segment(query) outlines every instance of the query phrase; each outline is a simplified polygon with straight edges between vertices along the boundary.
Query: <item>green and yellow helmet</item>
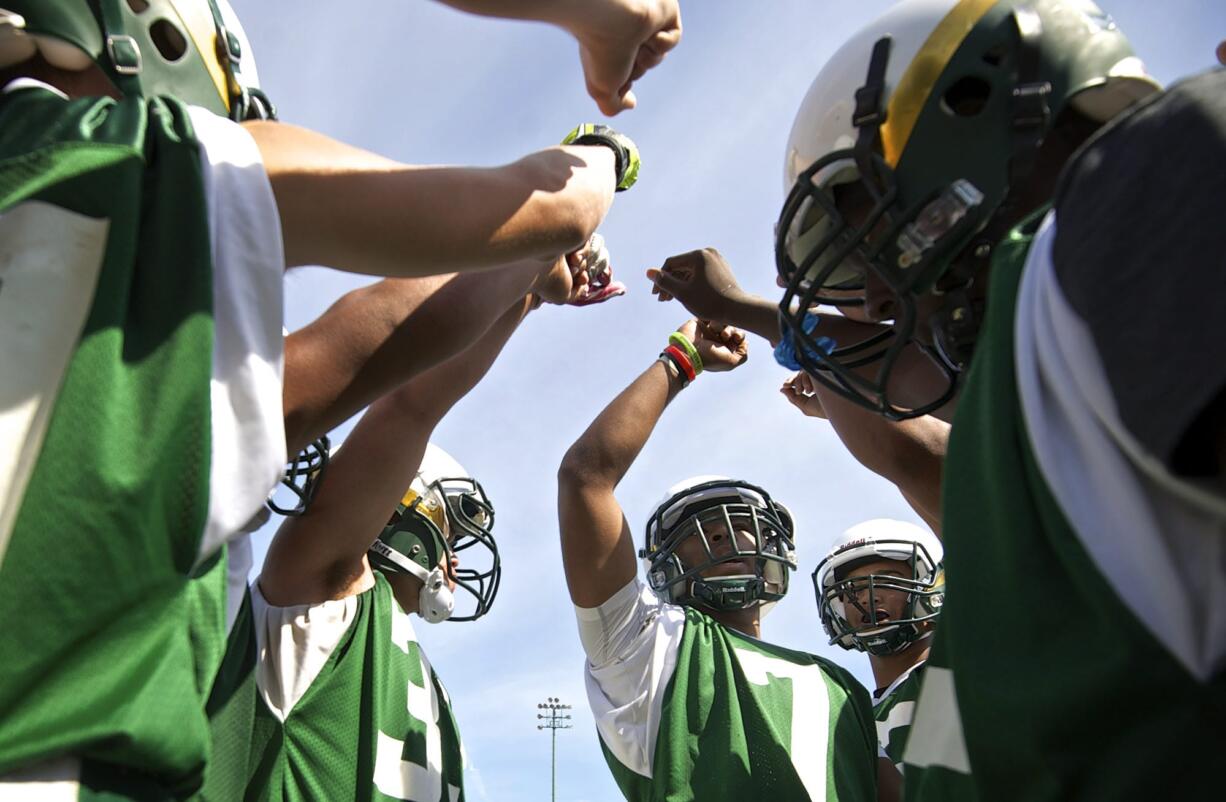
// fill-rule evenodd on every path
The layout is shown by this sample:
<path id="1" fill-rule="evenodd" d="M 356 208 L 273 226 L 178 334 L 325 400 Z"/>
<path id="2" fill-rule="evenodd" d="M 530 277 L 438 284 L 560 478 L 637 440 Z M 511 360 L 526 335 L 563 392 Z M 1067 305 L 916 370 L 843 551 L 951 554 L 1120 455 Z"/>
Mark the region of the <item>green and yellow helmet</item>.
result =
<path id="1" fill-rule="evenodd" d="M 96 63 L 126 96 L 148 96 L 169 95 L 236 120 L 274 117 L 274 109 L 258 87 L 258 78 L 244 33 L 226 0 L 0 0 L 0 68 L 13 66 L 39 54 L 54 67 L 75 71 Z"/>
<path id="2" fill-rule="evenodd" d="M 904 0 L 844 44 L 818 74 L 801 105 L 790 135 L 785 160 L 786 199 L 776 230 L 776 263 L 787 290 L 781 303 L 783 333 L 801 366 L 839 394 L 897 420 L 927 413 L 949 401 L 977 330 L 966 290 L 1010 225 L 1025 216 L 1013 191 L 1028 179 L 1043 141 L 1057 120 L 1071 110 L 1092 121 L 1104 122 L 1158 88 L 1112 19 L 1088 0 Z M 939 396 L 905 407 L 891 400 L 887 380 L 895 360 L 917 332 L 916 298 L 929 292 L 946 296 L 946 310 L 937 315 L 929 351 L 949 379 Z M 815 331 L 812 306 L 860 306 L 870 276 L 895 296 L 890 332 L 872 326 L 859 342 L 834 342 Z"/>
<path id="3" fill-rule="evenodd" d="M 423 581 L 417 611 L 427 622 L 475 620 L 488 612 L 498 591 L 501 575 L 500 553 L 493 535 L 494 509 L 480 484 L 449 454 L 434 444 L 429 444 L 417 473 L 385 528 L 367 553 L 372 567 L 387 573 L 407 573 Z M 458 589 L 464 591 L 472 601 L 457 610 L 454 596 L 445 583 L 448 573 Z M 453 570 L 443 566 L 458 555 L 461 564 Z"/>

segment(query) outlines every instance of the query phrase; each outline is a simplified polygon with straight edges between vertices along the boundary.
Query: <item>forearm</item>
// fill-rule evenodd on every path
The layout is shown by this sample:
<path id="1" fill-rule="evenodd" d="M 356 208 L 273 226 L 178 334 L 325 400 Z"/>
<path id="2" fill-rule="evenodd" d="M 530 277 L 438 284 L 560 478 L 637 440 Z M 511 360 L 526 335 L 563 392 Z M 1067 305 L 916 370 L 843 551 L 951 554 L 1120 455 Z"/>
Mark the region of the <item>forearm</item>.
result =
<path id="1" fill-rule="evenodd" d="M 763 297 L 747 294 L 742 298 L 735 300 L 730 306 L 730 317 L 735 318 L 723 322 L 751 332 L 768 341 L 773 347 L 777 345 L 781 338 L 777 304 Z"/>
<path id="2" fill-rule="evenodd" d="M 479 340 L 461 354 L 424 373 L 372 404 L 330 463 L 326 477 L 305 516 L 288 519 L 275 538 L 260 584 L 267 598 L 275 604 L 306 603 L 345 595 L 362 570 L 362 557 L 385 524 L 420 465 L 435 428 L 448 411 L 482 379 L 529 309 L 531 301 L 525 297 L 508 309 Z"/>
<path id="3" fill-rule="evenodd" d="M 898 422 L 892 422 L 842 397 L 825 387 L 818 386 L 817 392 L 829 421 L 850 453 L 865 467 L 895 484 L 909 502 L 926 521 L 940 518 L 940 491 L 944 457 L 950 428 L 948 424 L 929 416 Z"/>
<path id="4" fill-rule="evenodd" d="M 667 405 L 681 388 L 680 380 L 673 377 L 662 361 L 656 361 L 606 407 L 566 453 L 559 472 L 559 481 L 562 486 L 592 486 L 610 490 L 618 484 L 643 448 Z"/>
<path id="5" fill-rule="evenodd" d="M 572 601 L 580 607 L 591 608 L 601 605 L 635 576 L 636 564 L 633 540 L 623 513 L 614 495 L 614 489 L 642 449 L 664 409 L 680 388 L 680 382 L 657 360 L 607 406 L 565 455 L 558 472 L 559 520 L 564 571 Z"/>
<path id="6" fill-rule="evenodd" d="M 485 269 L 522 259 L 555 257 L 580 247 L 597 227 L 612 203 L 615 179 L 613 151 L 597 146 L 549 148 L 499 168 L 407 166 L 343 144 L 313 132 L 280 123 L 251 123 L 246 126 L 257 142 L 279 208 L 287 265 L 321 264 L 353 272 L 391 276 L 417 276 Z"/>
<path id="7" fill-rule="evenodd" d="M 420 426 L 432 430 L 461 398 L 475 387 L 486 374 L 514 332 L 533 307 L 533 298 L 529 295 L 514 304 L 468 349 L 406 382 L 379 402 L 398 408 L 419 422 Z"/>
<path id="8" fill-rule="evenodd" d="M 523 297 L 543 265 L 529 260 L 492 273 L 415 279 L 389 279 L 346 294 L 316 321 L 286 338 L 286 362 L 283 395 L 288 450 L 291 454 L 397 386 L 464 350 L 487 330 L 495 319 L 517 300 Z"/>

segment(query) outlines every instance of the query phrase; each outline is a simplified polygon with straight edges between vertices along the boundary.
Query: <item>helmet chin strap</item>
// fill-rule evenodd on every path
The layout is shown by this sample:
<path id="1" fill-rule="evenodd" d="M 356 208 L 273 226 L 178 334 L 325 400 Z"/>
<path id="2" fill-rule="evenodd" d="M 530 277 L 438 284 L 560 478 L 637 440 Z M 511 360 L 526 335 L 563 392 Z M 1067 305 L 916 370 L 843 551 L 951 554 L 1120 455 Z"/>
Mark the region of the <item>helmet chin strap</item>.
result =
<path id="1" fill-rule="evenodd" d="M 454 595 L 447 583 L 446 575 L 442 567 L 436 566 L 430 571 L 376 539 L 370 548 L 402 571 L 416 577 L 423 583 L 418 596 L 418 614 L 426 621 L 433 624 L 448 620 L 454 609 Z"/>
<path id="2" fill-rule="evenodd" d="M 691 580 L 691 593 L 694 599 L 710 609 L 720 611 L 742 610 L 754 606 L 761 598 L 765 582 L 759 577 L 748 575 Z"/>

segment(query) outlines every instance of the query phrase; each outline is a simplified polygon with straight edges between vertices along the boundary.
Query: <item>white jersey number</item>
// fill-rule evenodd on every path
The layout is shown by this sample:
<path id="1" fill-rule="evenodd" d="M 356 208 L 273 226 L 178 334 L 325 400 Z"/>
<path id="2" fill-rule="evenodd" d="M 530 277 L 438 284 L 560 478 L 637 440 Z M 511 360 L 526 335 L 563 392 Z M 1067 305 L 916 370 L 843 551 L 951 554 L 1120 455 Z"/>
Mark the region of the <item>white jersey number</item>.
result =
<path id="1" fill-rule="evenodd" d="M 442 742 L 438 721 L 439 715 L 439 701 L 432 678 L 432 670 L 423 652 L 417 647 L 416 652 L 421 662 L 421 673 L 425 686 L 421 687 L 410 681 L 407 687 L 407 709 L 410 716 L 424 726 L 426 738 L 425 766 L 403 759 L 405 742 L 379 731 L 375 760 L 374 783 L 381 792 L 391 797 L 412 802 L 435 802 L 442 798 L 443 775 Z M 407 615 L 392 615 L 392 642 L 407 654 L 412 654 L 410 643 L 417 646 Z M 453 802 L 459 798 L 459 787 L 448 785 L 448 798 Z"/>
<path id="2" fill-rule="evenodd" d="M 829 698 L 825 681 L 818 665 L 800 665 L 746 650 L 734 649 L 747 679 L 755 685 L 769 686 L 774 678 L 790 680 L 792 695 L 791 741 L 789 751 L 796 770 L 812 802 L 822 802 L 826 799 L 827 755 L 829 735 Z"/>
<path id="3" fill-rule="evenodd" d="M 24 492 L 38 457 L 61 384 L 90 310 L 105 251 L 109 222 L 80 215 L 46 203 L 32 201 L 17 205 L 0 216 L 0 378 L 0 505 L 0 558 L 2 562 Z"/>

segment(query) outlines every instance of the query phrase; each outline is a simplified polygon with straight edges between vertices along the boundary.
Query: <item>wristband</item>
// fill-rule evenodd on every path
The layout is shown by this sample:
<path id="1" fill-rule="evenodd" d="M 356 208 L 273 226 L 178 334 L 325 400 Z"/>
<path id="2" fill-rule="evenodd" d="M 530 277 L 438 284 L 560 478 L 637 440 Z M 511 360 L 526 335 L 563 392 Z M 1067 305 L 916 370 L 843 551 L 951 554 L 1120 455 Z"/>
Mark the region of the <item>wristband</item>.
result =
<path id="1" fill-rule="evenodd" d="M 669 345 L 662 352 L 674 361 L 685 376 L 687 385 L 695 379 L 697 374 L 687 356 L 681 349 L 674 345 Z"/>
<path id="2" fill-rule="evenodd" d="M 664 364 L 671 378 L 680 379 L 684 387 L 685 383 L 682 372 L 678 366 L 667 354 L 661 353 L 656 360 Z"/>
<path id="3" fill-rule="evenodd" d="M 683 389 L 689 384 L 689 380 L 678 359 L 671 354 L 662 351 L 657 359 L 665 364 L 671 377 L 679 380 Z"/>
<path id="4" fill-rule="evenodd" d="M 669 342 L 684 351 L 694 368 L 695 375 L 701 374 L 704 369 L 701 357 L 697 349 L 691 340 L 684 333 L 675 331 L 669 334 Z"/>
<path id="5" fill-rule="evenodd" d="M 630 138 L 603 124 L 583 123 L 566 135 L 560 144 L 567 145 L 601 145 L 609 148 L 615 153 L 615 163 L 616 191 L 620 192 L 629 189 L 637 180 L 641 162 L 637 146 Z"/>
<path id="6" fill-rule="evenodd" d="M 798 359 L 795 339 L 796 333 L 785 330 L 779 344 L 774 351 L 775 361 L 782 366 L 791 370 L 801 370 L 805 369 Z M 832 337 L 820 336 L 813 339 L 816 350 L 805 348 L 804 353 L 812 363 L 821 363 L 838 345 Z M 811 336 L 821 319 L 818 315 L 807 312 L 802 323 L 802 329 L 805 335 Z"/>

